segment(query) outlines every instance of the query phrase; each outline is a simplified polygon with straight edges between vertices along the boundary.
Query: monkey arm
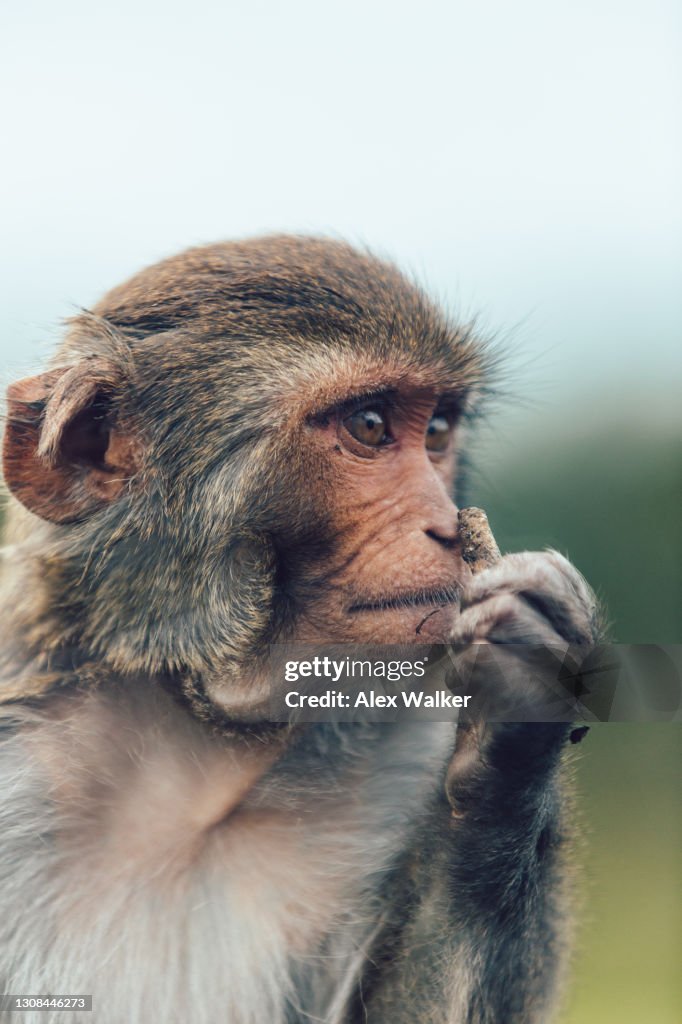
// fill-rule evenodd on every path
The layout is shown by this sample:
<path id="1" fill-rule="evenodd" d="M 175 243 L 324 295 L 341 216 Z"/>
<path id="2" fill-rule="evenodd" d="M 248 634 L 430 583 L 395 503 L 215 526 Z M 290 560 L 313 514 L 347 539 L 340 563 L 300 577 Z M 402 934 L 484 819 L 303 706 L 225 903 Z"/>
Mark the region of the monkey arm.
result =
<path id="1" fill-rule="evenodd" d="M 505 722 L 469 722 L 460 736 L 446 784 L 453 812 L 448 872 L 453 918 L 467 952 L 461 958 L 475 966 L 465 1021 L 472 1023 L 546 1021 L 566 945 L 566 893 L 564 888 L 566 831 L 561 814 L 566 805 L 562 774 L 563 754 L 570 732 L 569 723 Z M 456 643 L 508 644 L 511 653 L 504 686 L 528 696 L 529 686 L 523 660 L 532 645 L 592 644 L 597 640 L 596 600 L 581 575 L 560 554 L 549 552 L 505 556 L 475 578 L 462 601 L 462 613 L 453 638 Z"/>
<path id="2" fill-rule="evenodd" d="M 570 729 L 564 724 L 494 732 L 484 758 L 457 787 L 458 809 L 454 814 L 443 792 L 431 807 L 409 857 L 398 869 L 391 886 L 392 915 L 369 962 L 378 965 L 363 978 L 361 1003 L 351 1021 L 366 1024 L 413 1024 L 414 1020 L 454 1024 L 548 1024 L 568 946 L 569 906 L 566 865 L 568 844 L 567 811 L 562 752 Z"/>
<path id="3" fill-rule="evenodd" d="M 462 938 L 456 958 L 464 975 L 469 977 L 466 1022 L 519 1022 L 547 1021 L 565 949 L 567 902 L 563 878 L 565 871 L 566 826 L 562 818 L 565 796 L 562 778 L 562 752 L 571 727 L 564 723 L 541 725 L 535 724 L 506 724 L 496 728 L 485 747 L 485 756 L 456 790 L 458 811 L 452 814 L 448 881 L 452 896 L 449 902 L 455 934 Z"/>

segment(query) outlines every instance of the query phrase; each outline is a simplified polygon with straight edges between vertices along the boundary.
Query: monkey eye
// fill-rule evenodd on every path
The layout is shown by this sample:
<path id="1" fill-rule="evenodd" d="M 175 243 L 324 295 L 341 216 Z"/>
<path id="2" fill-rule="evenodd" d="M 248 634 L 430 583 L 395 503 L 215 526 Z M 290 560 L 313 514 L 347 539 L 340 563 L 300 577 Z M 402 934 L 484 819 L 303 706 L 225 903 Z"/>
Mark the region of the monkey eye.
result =
<path id="1" fill-rule="evenodd" d="M 344 425 L 353 438 L 365 445 L 373 447 L 386 443 L 389 439 L 386 420 L 383 414 L 376 409 L 369 408 L 356 411 L 343 420 Z"/>
<path id="2" fill-rule="evenodd" d="M 426 447 L 429 451 L 442 452 L 446 450 L 448 446 L 450 438 L 450 424 L 446 416 L 437 414 L 431 417 L 426 430 L 425 443 Z"/>

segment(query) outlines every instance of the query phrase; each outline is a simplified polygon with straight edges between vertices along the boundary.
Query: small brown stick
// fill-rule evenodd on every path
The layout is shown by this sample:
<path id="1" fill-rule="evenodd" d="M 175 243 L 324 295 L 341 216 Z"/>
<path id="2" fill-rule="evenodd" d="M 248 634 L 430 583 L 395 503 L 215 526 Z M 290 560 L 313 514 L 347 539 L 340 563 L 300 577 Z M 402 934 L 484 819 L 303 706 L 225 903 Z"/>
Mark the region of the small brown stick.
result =
<path id="1" fill-rule="evenodd" d="M 457 804 L 457 790 L 462 780 L 480 760 L 482 738 L 485 728 L 484 721 L 471 715 L 470 711 L 464 710 L 459 715 L 454 755 L 448 769 L 446 779 L 446 792 L 454 818 L 460 817 L 462 813 Z M 462 556 L 474 575 L 495 564 L 502 556 L 492 533 L 486 514 L 481 508 L 468 507 L 460 510 L 458 517 Z"/>
<path id="2" fill-rule="evenodd" d="M 463 559 L 470 567 L 473 575 L 492 565 L 501 557 L 500 552 L 489 525 L 486 513 L 481 509 L 474 507 L 468 507 L 458 511 L 459 533 Z M 416 629 L 416 635 L 420 634 L 425 623 L 443 609 L 437 608 L 430 612 L 421 620 Z"/>
<path id="3" fill-rule="evenodd" d="M 490 528 L 486 514 L 482 509 L 474 507 L 468 507 L 459 511 L 458 517 L 463 559 L 470 567 L 472 574 L 476 574 L 493 565 L 502 556 Z"/>

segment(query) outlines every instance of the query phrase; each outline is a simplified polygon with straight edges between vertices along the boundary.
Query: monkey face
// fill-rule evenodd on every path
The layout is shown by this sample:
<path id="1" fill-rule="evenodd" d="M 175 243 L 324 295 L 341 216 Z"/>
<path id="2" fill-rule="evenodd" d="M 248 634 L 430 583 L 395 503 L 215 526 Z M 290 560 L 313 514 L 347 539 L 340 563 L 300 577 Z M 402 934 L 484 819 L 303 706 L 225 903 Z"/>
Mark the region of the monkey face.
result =
<path id="1" fill-rule="evenodd" d="M 321 478 L 325 484 L 317 489 L 317 507 L 307 513 L 317 524 L 317 540 L 325 540 L 312 546 L 302 539 L 289 562 L 287 585 L 295 597 L 291 637 L 305 641 L 398 643 L 446 640 L 457 614 L 460 589 L 470 572 L 462 559 L 457 529 L 457 509 L 452 496 L 456 476 L 459 409 L 456 397 L 402 381 L 401 386 L 346 400 L 309 417 L 298 442 L 307 447 L 308 480 Z"/>

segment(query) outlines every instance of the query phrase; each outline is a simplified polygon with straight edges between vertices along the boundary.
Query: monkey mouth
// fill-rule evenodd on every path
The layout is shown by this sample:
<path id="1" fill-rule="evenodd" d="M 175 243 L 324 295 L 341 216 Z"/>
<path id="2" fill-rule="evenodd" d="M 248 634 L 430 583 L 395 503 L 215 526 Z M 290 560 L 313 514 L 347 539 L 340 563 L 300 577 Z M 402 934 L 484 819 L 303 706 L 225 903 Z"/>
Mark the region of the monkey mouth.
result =
<path id="1" fill-rule="evenodd" d="M 442 607 L 457 603 L 460 597 L 460 589 L 453 587 L 442 588 L 407 592 L 383 596 L 355 602 L 348 609 L 348 613 L 392 611 L 431 606 Z"/>

